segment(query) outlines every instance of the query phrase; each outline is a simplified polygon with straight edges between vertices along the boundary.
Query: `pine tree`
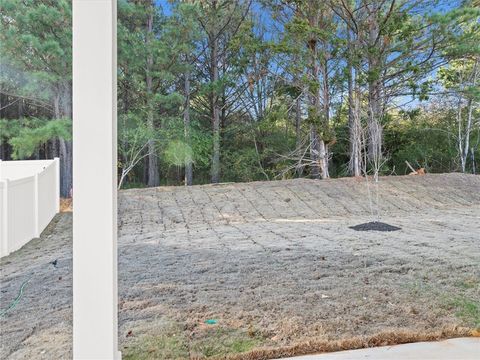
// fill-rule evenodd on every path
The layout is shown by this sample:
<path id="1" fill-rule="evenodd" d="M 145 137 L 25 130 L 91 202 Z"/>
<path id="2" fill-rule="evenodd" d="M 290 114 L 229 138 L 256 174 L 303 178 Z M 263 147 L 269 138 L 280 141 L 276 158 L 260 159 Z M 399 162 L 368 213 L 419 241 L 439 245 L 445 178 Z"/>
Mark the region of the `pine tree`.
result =
<path id="1" fill-rule="evenodd" d="M 226 109 L 226 85 L 230 54 L 230 41 L 237 33 L 241 25 L 244 21 L 250 9 L 251 1 L 213 0 L 208 2 L 199 2 L 200 10 L 200 14 L 198 18 L 199 23 L 205 34 L 205 44 L 203 53 L 199 58 L 203 65 L 207 70 L 207 83 L 210 90 L 208 95 L 210 116 L 211 120 L 213 142 L 211 176 L 211 183 L 219 183 L 220 177 L 221 130 L 222 120 L 225 121 Z"/>
<path id="2" fill-rule="evenodd" d="M 72 117 L 71 94 L 71 70 L 72 50 L 71 35 L 71 2 L 67 0 L 26 0 L 20 2 L 16 0 L 1 0 L 0 8 L 3 15 L 0 20 L 0 38 L 2 57 L 1 56 L 2 67 L 7 68 L 12 72 L 20 74 L 24 81 L 13 90 L 15 96 L 22 98 L 34 97 L 37 101 L 48 103 L 50 119 L 69 119 L 69 122 L 60 122 L 68 127 Z M 61 166 L 61 196 L 69 196 L 72 186 L 72 145 L 70 137 L 57 135 L 66 132 L 52 133 L 53 137 L 50 141 L 52 147 L 51 156 L 60 156 Z M 43 139 L 38 139 L 37 143 L 41 143 Z M 44 133 L 43 130 L 36 133 Z"/>

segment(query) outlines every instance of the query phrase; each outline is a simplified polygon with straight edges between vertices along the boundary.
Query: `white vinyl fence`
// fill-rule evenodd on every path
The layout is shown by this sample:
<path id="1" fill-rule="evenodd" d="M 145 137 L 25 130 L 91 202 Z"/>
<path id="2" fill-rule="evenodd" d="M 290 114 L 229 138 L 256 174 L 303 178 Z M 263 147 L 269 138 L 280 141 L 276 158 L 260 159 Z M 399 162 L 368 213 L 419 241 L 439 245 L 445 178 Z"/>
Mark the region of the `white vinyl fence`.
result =
<path id="1" fill-rule="evenodd" d="M 59 180 L 59 158 L 52 160 L 0 161 L 0 258 L 20 248 L 32 239 L 38 237 L 59 210 Z"/>

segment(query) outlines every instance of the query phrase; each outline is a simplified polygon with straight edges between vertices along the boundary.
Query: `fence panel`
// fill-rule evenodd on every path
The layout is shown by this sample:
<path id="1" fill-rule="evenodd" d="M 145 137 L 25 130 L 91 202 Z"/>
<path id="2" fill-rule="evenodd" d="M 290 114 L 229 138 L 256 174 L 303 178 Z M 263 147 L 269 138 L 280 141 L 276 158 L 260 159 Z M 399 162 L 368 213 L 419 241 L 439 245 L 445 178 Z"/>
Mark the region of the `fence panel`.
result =
<path id="1" fill-rule="evenodd" d="M 21 179 L 13 180 L 8 182 L 7 221 L 7 239 L 8 253 L 17 250 L 30 240 L 36 236 L 36 209 L 34 205 L 35 193 L 35 176 L 30 176 Z"/>
<path id="2" fill-rule="evenodd" d="M 2 161 L 0 166 L 2 167 L 2 172 L 1 177 L 11 180 L 18 179 L 34 175 L 34 174 L 42 172 L 45 168 L 51 165 L 54 160 L 24 160 L 20 161 Z"/>
<path id="3" fill-rule="evenodd" d="M 0 257 L 8 254 L 7 241 L 7 231 L 8 233 L 7 224 L 7 192 L 8 190 L 7 185 L 8 181 L 4 180 L 0 180 Z"/>
<path id="4" fill-rule="evenodd" d="M 38 174 L 38 226 L 40 232 L 47 226 L 55 215 L 57 211 L 57 202 L 56 186 L 52 186 L 52 184 L 56 184 L 56 174 L 55 163 L 51 163 L 45 170 Z"/>
<path id="5" fill-rule="evenodd" d="M 27 161 L 0 161 L 0 258 L 20 248 L 33 238 L 38 237 L 59 210 L 59 158 L 53 160 Z"/>

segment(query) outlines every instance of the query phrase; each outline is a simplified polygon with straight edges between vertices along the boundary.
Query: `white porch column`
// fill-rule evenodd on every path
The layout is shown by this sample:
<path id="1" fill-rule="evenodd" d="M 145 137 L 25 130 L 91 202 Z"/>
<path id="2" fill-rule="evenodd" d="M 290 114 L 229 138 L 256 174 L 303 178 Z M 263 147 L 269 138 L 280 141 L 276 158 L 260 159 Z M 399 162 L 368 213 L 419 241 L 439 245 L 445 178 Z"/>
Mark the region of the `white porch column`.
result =
<path id="1" fill-rule="evenodd" d="M 74 359 L 119 359 L 117 319 L 117 221 L 116 162 L 116 0 L 73 0 L 73 186 L 74 202 L 73 225 L 73 349 Z"/>

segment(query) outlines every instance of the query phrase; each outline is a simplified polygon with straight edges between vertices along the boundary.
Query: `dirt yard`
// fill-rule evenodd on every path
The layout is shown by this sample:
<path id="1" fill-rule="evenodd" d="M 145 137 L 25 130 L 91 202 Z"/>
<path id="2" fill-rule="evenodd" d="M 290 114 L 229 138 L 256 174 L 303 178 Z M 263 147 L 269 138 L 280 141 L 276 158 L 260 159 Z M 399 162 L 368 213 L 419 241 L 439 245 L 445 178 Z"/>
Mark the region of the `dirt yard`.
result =
<path id="1" fill-rule="evenodd" d="M 212 358 L 267 359 L 294 354 L 467 335 L 480 325 L 480 176 L 450 174 L 382 178 L 379 187 L 380 220 L 403 229 L 392 232 L 357 232 L 348 227 L 372 220 L 365 180 L 350 179 L 322 181 L 300 180 L 176 188 L 172 187 L 121 191 L 119 201 L 119 337 L 124 359 L 183 359 Z M 71 239 L 72 221 L 71 213 L 58 215 L 41 237 L 1 261 L 0 311 L 6 309 L 16 297 L 21 286 L 27 280 L 22 298 L 0 321 L 1 359 L 65 359 L 71 357 L 72 313 Z"/>

